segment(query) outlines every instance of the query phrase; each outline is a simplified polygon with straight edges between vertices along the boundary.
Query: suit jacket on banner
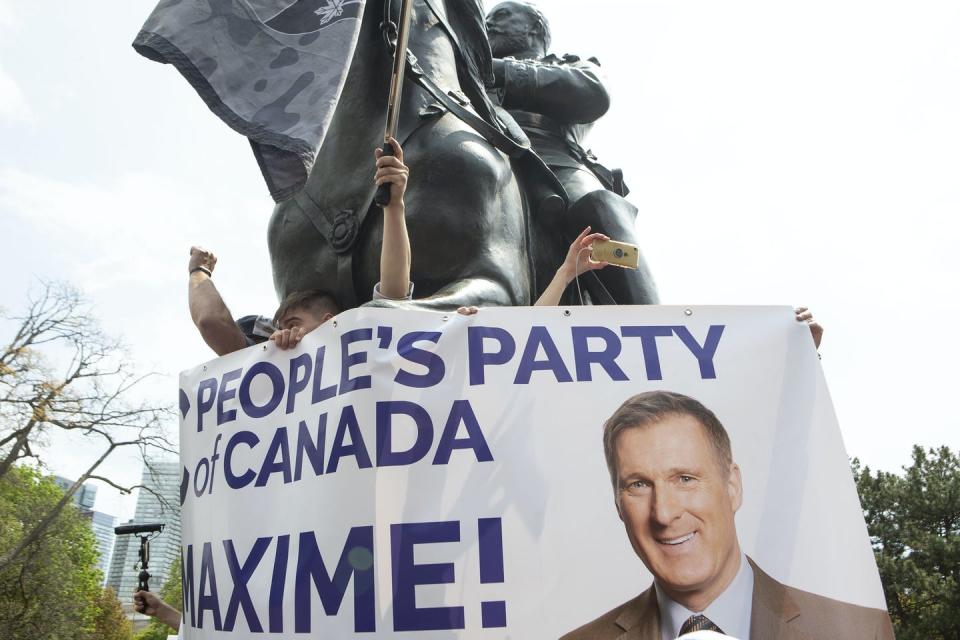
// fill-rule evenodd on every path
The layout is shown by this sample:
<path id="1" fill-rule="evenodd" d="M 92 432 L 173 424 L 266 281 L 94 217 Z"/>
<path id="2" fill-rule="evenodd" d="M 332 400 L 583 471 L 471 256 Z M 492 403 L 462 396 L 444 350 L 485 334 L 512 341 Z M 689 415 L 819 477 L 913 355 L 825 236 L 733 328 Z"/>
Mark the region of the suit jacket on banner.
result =
<path id="1" fill-rule="evenodd" d="M 886 611 L 846 603 L 785 586 L 769 576 L 750 560 L 754 575 L 750 640 L 894 640 L 893 630 Z M 660 640 L 660 620 L 655 589 L 652 585 L 649 589 L 591 622 L 563 636 L 561 640 Z"/>

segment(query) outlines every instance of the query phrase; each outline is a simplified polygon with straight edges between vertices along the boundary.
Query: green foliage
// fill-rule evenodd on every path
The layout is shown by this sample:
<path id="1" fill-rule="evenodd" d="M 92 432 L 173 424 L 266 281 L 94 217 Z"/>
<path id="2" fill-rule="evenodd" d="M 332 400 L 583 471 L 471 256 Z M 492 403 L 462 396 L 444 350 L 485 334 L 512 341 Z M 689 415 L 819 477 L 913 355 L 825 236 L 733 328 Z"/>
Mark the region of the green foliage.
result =
<path id="1" fill-rule="evenodd" d="M 960 459 L 946 447 L 927 451 L 915 445 L 912 464 L 900 475 L 879 471 L 874 474 L 854 458 L 853 470 L 897 638 L 901 640 L 960 640 Z"/>
<path id="2" fill-rule="evenodd" d="M 161 598 L 166 602 L 179 610 L 182 610 L 182 575 L 181 560 L 179 555 L 174 561 L 170 571 L 170 575 L 160 593 Z"/>
<path id="3" fill-rule="evenodd" d="M 179 556 L 172 565 L 169 576 L 158 595 L 164 601 L 178 610 L 182 610 L 182 597 L 181 564 Z M 154 618 L 146 628 L 136 636 L 136 640 L 164 640 L 172 633 L 169 627 Z"/>
<path id="4" fill-rule="evenodd" d="M 95 540 L 88 521 L 71 504 L 61 512 L 44 533 L 26 547 L 16 560 L 0 570 L 0 625 L 4 640 L 93 640 L 102 604 L 101 574 L 97 568 L 97 553 Z M 0 556 L 22 539 L 23 532 L 31 529 L 39 519 L 49 513 L 64 494 L 50 479 L 29 468 L 14 467 L 0 479 Z"/>
<path id="5" fill-rule="evenodd" d="M 101 595 L 97 603 L 98 613 L 95 619 L 95 628 L 90 640 L 132 640 L 133 634 L 131 622 L 124 615 L 121 605 L 112 588 L 108 587 L 102 590 Z"/>

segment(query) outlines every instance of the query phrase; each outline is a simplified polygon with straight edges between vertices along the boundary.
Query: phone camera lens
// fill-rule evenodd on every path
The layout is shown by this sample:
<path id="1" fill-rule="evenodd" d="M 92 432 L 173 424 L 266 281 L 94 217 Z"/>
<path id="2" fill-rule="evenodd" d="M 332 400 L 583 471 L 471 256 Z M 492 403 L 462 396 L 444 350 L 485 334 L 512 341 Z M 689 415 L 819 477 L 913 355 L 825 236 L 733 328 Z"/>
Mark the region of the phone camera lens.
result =
<path id="1" fill-rule="evenodd" d="M 616 258 L 622 258 L 624 257 L 624 253 L 622 249 L 618 248 L 614 250 L 614 254 Z"/>

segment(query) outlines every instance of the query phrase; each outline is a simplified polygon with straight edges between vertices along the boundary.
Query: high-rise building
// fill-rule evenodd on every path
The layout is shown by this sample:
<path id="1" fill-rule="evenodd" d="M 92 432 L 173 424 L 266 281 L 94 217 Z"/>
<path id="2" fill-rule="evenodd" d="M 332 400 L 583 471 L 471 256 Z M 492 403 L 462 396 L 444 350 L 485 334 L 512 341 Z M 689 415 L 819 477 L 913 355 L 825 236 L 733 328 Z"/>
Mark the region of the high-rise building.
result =
<path id="1" fill-rule="evenodd" d="M 91 484 L 82 484 L 73 495 L 73 500 L 77 507 L 82 511 L 93 511 L 95 506 L 97 487 Z M 75 481 L 59 476 L 54 476 L 54 482 L 65 492 L 71 488 Z"/>
<path id="2" fill-rule="evenodd" d="M 91 527 L 97 540 L 100 553 L 98 565 L 103 575 L 103 584 L 106 584 L 109 569 L 115 540 L 114 528 L 116 523 L 116 517 L 112 515 L 97 511 L 92 511 L 88 513 L 91 520 Z"/>
<path id="3" fill-rule="evenodd" d="M 118 589 L 120 577 L 126 573 L 136 574 L 134 567 L 137 560 L 138 538 L 132 535 L 115 536 L 115 543 L 113 549 L 111 564 L 108 572 L 107 585 L 113 587 L 119 600 L 125 603 L 132 603 L 132 596 L 128 594 L 122 594 Z M 133 551 L 132 560 L 128 562 L 131 548 Z M 132 524 L 135 520 L 130 520 L 123 524 Z"/>
<path id="4" fill-rule="evenodd" d="M 83 515 L 91 521 L 91 527 L 96 539 L 99 553 L 98 567 L 103 575 L 103 583 L 106 584 L 115 537 L 113 530 L 116 520 L 115 516 L 94 510 L 96 499 L 97 486 L 90 484 L 82 484 L 73 495 L 73 501 Z M 54 483 L 66 492 L 75 482 L 60 476 L 54 476 Z"/>
<path id="5" fill-rule="evenodd" d="M 166 526 L 163 531 L 151 539 L 148 571 L 151 575 L 150 584 L 151 591 L 158 592 L 169 576 L 171 568 L 180 551 L 180 517 L 179 500 L 180 466 L 177 460 L 161 461 L 151 460 L 143 468 L 141 483 L 147 489 L 139 488 L 134 518 L 131 523 L 141 524 L 162 523 Z M 121 602 L 129 607 L 138 582 L 138 572 L 132 568 L 137 564 L 140 545 L 139 536 L 127 534 L 117 537 L 107 582 L 114 590 Z"/>

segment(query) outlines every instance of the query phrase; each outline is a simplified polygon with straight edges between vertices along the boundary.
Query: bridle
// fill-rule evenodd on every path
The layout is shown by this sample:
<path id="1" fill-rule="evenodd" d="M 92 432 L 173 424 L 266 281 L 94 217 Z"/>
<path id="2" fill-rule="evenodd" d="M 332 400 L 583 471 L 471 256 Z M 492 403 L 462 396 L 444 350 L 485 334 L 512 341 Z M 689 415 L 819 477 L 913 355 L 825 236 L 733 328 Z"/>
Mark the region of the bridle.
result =
<path id="1" fill-rule="evenodd" d="M 392 8 L 392 0 L 382 0 L 383 8 L 383 15 L 379 26 L 384 43 L 391 56 L 395 53 L 398 35 L 398 25 L 393 21 Z"/>

